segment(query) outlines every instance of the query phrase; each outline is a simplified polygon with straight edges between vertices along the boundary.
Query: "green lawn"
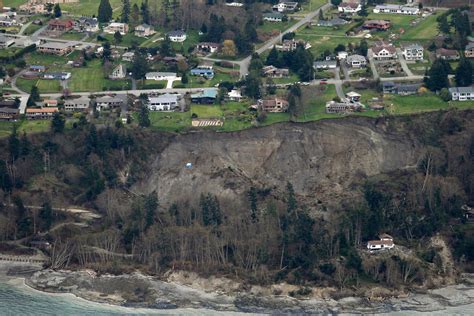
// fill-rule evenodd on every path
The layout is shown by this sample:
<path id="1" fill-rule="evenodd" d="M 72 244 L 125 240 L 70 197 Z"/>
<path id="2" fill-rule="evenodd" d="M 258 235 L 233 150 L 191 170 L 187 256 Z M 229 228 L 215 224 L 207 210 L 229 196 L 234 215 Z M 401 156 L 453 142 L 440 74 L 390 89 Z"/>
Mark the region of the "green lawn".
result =
<path id="1" fill-rule="evenodd" d="M 167 81 L 163 80 L 162 81 L 148 80 L 144 80 L 142 81 L 138 81 L 137 83 L 137 87 L 140 89 L 162 89 L 166 87 L 167 83 Z"/>
<path id="2" fill-rule="evenodd" d="M 175 81 L 173 84 L 173 88 L 188 88 L 209 87 L 213 87 L 217 85 L 221 82 L 228 81 L 234 81 L 238 79 L 238 75 L 235 77 L 228 73 L 223 73 L 215 71 L 215 75 L 212 79 L 208 80 L 201 77 L 194 76 L 188 75 L 189 82 L 187 84 L 183 84 L 179 81 Z"/>
<path id="3" fill-rule="evenodd" d="M 0 52 L 0 57 L 8 57 L 12 56 L 16 53 L 22 49 L 18 48 L 10 47 L 11 48 L 1 49 Z"/>
<path id="4" fill-rule="evenodd" d="M 162 131 L 177 132 L 185 130 L 191 126 L 191 112 L 189 111 L 187 112 L 150 112 L 149 116 L 151 123 L 151 128 Z"/>
<path id="5" fill-rule="evenodd" d="M 132 33 L 127 33 L 122 37 L 122 41 L 116 44 L 119 46 L 123 46 L 130 47 L 134 45 L 139 45 L 146 41 L 146 39 L 144 38 L 138 37 L 136 36 Z M 115 46 L 115 42 L 114 35 L 110 34 L 105 34 L 105 37 L 111 44 L 113 48 Z"/>
<path id="6" fill-rule="evenodd" d="M 16 83 L 17 87 L 23 91 L 28 92 L 30 92 L 32 87 L 36 85 L 41 93 L 50 93 L 61 92 L 62 90 L 59 80 L 52 80 L 36 79 L 30 80 L 28 79 L 18 78 Z"/>
<path id="7" fill-rule="evenodd" d="M 313 11 L 325 4 L 328 2 L 325 0 L 309 0 L 309 1 L 301 6 L 301 10 L 295 13 L 295 15 L 300 15 L 308 12 Z"/>
<path id="8" fill-rule="evenodd" d="M 65 11 L 78 15 L 82 15 L 87 16 L 97 15 L 100 1 L 96 0 L 80 0 L 80 3 L 61 4 L 61 8 Z M 110 0 L 110 3 L 114 11 L 113 12 L 114 17 L 119 17 L 121 13 L 120 8 L 123 0 Z M 139 6 L 142 1 L 136 0 L 130 0 L 131 6 L 136 2 Z M 19 0 L 12 0 L 17 1 Z M 153 0 L 158 1 L 160 0 Z M 8 1 L 10 0 L 5 0 Z"/>
<path id="9" fill-rule="evenodd" d="M 289 21 L 285 22 L 272 22 L 266 21 L 261 25 L 257 26 L 257 31 L 265 33 L 269 33 L 282 31 L 287 29 L 292 25 L 296 22 L 295 21 L 290 19 Z"/>
<path id="10" fill-rule="evenodd" d="M 4 0 L 3 3 L 4 6 L 9 7 L 14 7 L 16 8 L 21 5 L 27 2 L 27 0 Z"/>
<path id="11" fill-rule="evenodd" d="M 86 34 L 85 33 L 71 32 L 66 32 L 60 36 L 60 39 L 70 40 L 77 41 L 82 40 Z"/>
<path id="12" fill-rule="evenodd" d="M 456 102 L 445 102 L 435 95 L 431 93 L 427 93 L 423 95 L 409 96 L 400 96 L 394 95 L 386 96 L 384 100 L 387 105 L 387 111 L 392 114 L 410 114 L 426 112 L 452 108 L 456 107 L 461 109 L 474 108 L 474 101 Z"/>
<path id="13" fill-rule="evenodd" d="M 23 34 L 24 35 L 30 35 L 32 34 L 41 28 L 44 25 L 40 25 L 30 24 L 26 29 Z"/>
<path id="14" fill-rule="evenodd" d="M 405 33 L 401 35 L 400 40 L 405 41 L 426 41 L 430 40 L 438 34 L 438 31 L 436 19 L 436 15 L 432 15 L 422 20 L 422 21 L 414 27 L 410 27 L 407 29 L 405 29 Z"/>
<path id="15" fill-rule="evenodd" d="M 192 105 L 190 110 L 192 114 L 196 114 L 198 118 L 220 118 L 223 116 L 223 112 L 220 106 L 218 105 Z"/>
<path id="16" fill-rule="evenodd" d="M 17 127 L 17 131 L 19 134 L 26 133 L 28 134 L 33 133 L 37 133 L 49 131 L 51 122 L 48 120 L 28 120 L 24 119 L 19 121 L 15 122 L 0 121 L 0 138 L 8 137 L 11 133 L 14 125 L 18 126 Z"/>

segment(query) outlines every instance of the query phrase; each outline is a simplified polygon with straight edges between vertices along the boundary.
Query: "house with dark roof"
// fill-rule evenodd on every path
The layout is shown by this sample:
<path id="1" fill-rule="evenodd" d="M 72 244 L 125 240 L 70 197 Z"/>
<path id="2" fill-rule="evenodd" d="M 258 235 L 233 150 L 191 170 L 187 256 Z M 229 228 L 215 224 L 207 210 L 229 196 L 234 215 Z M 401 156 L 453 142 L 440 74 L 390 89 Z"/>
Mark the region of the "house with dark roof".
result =
<path id="1" fill-rule="evenodd" d="M 382 87 L 383 93 L 390 94 L 406 95 L 410 95 L 417 94 L 420 87 L 421 87 L 421 83 L 397 83 L 390 81 L 386 82 L 382 82 Z"/>
<path id="2" fill-rule="evenodd" d="M 474 58 L 474 42 L 472 42 L 468 44 L 465 48 L 464 53 L 466 58 Z"/>
<path id="3" fill-rule="evenodd" d="M 365 29 L 372 30 L 384 31 L 388 30 L 391 26 L 391 25 L 390 21 L 382 20 L 368 20 L 363 24 L 363 28 Z"/>
<path id="4" fill-rule="evenodd" d="M 168 37 L 170 41 L 175 42 L 183 42 L 186 40 L 187 36 L 185 32 L 181 30 L 176 30 L 167 33 L 167 37 Z"/>
<path id="5" fill-rule="evenodd" d="M 436 50 L 436 57 L 444 60 L 451 61 L 459 60 L 460 58 L 459 52 L 456 50 L 450 49 L 440 48 Z"/>

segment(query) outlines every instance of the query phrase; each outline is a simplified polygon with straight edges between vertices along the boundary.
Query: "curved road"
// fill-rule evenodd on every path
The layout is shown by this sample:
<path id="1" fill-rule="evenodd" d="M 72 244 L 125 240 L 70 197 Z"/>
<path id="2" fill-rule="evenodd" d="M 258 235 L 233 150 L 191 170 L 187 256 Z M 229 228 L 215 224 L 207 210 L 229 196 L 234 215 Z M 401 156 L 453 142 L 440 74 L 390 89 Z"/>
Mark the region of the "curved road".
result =
<path id="1" fill-rule="evenodd" d="M 276 44 L 280 42 L 283 35 L 296 31 L 299 28 L 309 22 L 317 16 L 322 9 L 323 11 L 331 7 L 331 3 L 329 1 L 326 4 L 311 12 L 307 14 L 300 20 L 284 31 L 279 34 L 279 35 L 272 38 L 266 42 L 259 48 L 254 52 L 260 54 L 267 50 L 272 48 Z M 241 78 L 245 77 L 248 73 L 249 66 L 251 59 L 252 54 L 245 58 L 239 61 L 232 61 L 221 59 L 212 58 L 204 57 L 201 59 L 205 60 L 217 62 L 225 61 L 240 66 L 240 76 Z"/>

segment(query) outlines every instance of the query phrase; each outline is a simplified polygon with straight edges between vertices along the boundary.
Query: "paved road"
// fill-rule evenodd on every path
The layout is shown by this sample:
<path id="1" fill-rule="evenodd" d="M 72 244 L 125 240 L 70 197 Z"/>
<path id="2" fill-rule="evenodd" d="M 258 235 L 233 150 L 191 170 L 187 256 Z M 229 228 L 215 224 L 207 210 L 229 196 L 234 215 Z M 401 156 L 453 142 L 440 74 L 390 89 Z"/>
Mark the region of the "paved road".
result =
<path id="1" fill-rule="evenodd" d="M 327 3 L 314 11 L 307 14 L 297 22 L 282 32 L 278 35 L 270 39 L 255 51 L 256 53 L 260 54 L 267 50 L 272 48 L 273 46 L 281 41 L 282 36 L 288 33 L 295 32 L 299 28 L 309 22 L 317 16 L 319 15 L 319 10 L 328 10 L 331 6 L 330 2 Z M 245 58 L 241 60 L 237 61 L 230 61 L 221 59 L 204 57 L 201 59 L 204 60 L 219 62 L 224 61 L 229 62 L 240 67 L 240 77 L 243 78 L 247 75 L 251 59 L 251 54 Z"/>
<path id="2" fill-rule="evenodd" d="M 409 68 L 406 61 L 403 56 L 400 48 L 396 48 L 397 53 L 398 57 L 399 60 L 403 70 L 409 77 L 414 75 L 410 69 Z"/>
<path id="3" fill-rule="evenodd" d="M 372 54 L 369 53 L 368 56 L 369 61 L 372 73 L 372 76 L 374 80 L 378 80 L 380 78 L 378 72 L 376 68 L 375 61 L 372 55 Z"/>
<path id="4" fill-rule="evenodd" d="M 22 25 L 22 26 L 19 32 L 17 33 L 20 35 L 22 35 L 27 28 L 31 25 L 33 21 L 31 21 L 27 23 Z"/>
<path id="5" fill-rule="evenodd" d="M 338 66 L 334 71 L 335 71 L 335 78 L 334 83 L 337 95 L 341 100 L 345 98 L 345 96 L 342 85 L 343 83 L 343 82 L 340 78 L 340 70 Z"/>

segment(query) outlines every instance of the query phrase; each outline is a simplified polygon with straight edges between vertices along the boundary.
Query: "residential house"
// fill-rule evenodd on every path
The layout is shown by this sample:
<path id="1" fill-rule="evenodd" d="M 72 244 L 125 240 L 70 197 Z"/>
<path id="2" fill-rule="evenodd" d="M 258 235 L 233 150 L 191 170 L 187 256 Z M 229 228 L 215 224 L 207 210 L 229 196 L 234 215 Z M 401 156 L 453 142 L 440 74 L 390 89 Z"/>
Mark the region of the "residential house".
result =
<path id="1" fill-rule="evenodd" d="M 229 2 L 231 3 L 226 2 L 225 4 L 226 6 L 235 7 L 241 7 L 245 4 L 242 3 L 236 2 Z"/>
<path id="2" fill-rule="evenodd" d="M 46 99 L 41 102 L 39 103 L 41 103 L 41 107 L 58 107 L 58 100 L 52 99 Z"/>
<path id="3" fill-rule="evenodd" d="M 183 96 L 179 94 L 163 94 L 157 96 L 149 97 L 149 101 L 147 105 L 148 109 L 151 111 L 170 111 L 174 110 L 184 104 Z"/>
<path id="4" fill-rule="evenodd" d="M 111 74 L 108 76 L 109 78 L 114 80 L 117 79 L 124 79 L 126 76 L 126 69 L 125 65 L 121 64 L 118 65 L 118 66 L 113 69 Z"/>
<path id="5" fill-rule="evenodd" d="M 60 110 L 56 107 L 50 107 L 46 108 L 27 108 L 26 111 L 26 115 L 27 119 L 52 119 L 55 113 L 59 111 Z"/>
<path id="6" fill-rule="evenodd" d="M 217 88 L 206 88 L 201 91 L 193 94 L 191 94 L 191 99 L 192 103 L 203 104 L 213 104 L 217 98 L 218 90 Z"/>
<path id="7" fill-rule="evenodd" d="M 0 15 L 0 26 L 5 27 L 9 27 L 14 26 L 18 24 L 16 20 L 16 19 L 13 18 L 8 16 Z"/>
<path id="8" fill-rule="evenodd" d="M 287 68 L 279 68 L 272 66 L 274 65 L 270 65 L 262 68 L 262 75 L 266 77 L 275 78 L 280 78 L 289 76 L 289 69 Z"/>
<path id="9" fill-rule="evenodd" d="M 371 53 L 374 59 L 377 60 L 388 60 L 397 58 L 397 54 L 395 46 L 394 46 L 390 43 L 385 43 L 387 42 L 379 41 L 381 42 L 376 42 L 371 48 Z"/>
<path id="10" fill-rule="evenodd" d="M 14 39 L 10 37 L 8 37 L 2 34 L 0 34 L 0 48 L 5 49 L 3 48 L 7 48 L 11 46 L 15 43 Z"/>
<path id="11" fill-rule="evenodd" d="M 468 44 L 465 48 L 464 53 L 466 58 L 474 58 L 474 42 L 472 42 Z"/>
<path id="12" fill-rule="evenodd" d="M 389 94 L 410 95 L 417 94 L 419 89 L 422 85 L 419 83 L 397 83 L 390 81 L 388 82 L 383 82 L 382 85 L 382 89 L 383 93 Z"/>
<path id="13" fill-rule="evenodd" d="M 326 113 L 331 114 L 345 113 L 349 112 L 360 111 L 363 109 L 363 105 L 357 102 L 353 103 L 347 102 L 337 102 L 332 100 L 326 103 Z"/>
<path id="14" fill-rule="evenodd" d="M 278 12 L 273 12 L 269 13 L 264 13 L 263 15 L 263 19 L 264 21 L 273 22 L 282 22 L 284 17 L 284 15 Z"/>
<path id="15" fill-rule="evenodd" d="M 338 11 L 342 13 L 356 14 L 357 13 L 360 11 L 361 11 L 362 7 L 360 3 L 347 2 L 343 2 L 338 5 Z"/>
<path id="16" fill-rule="evenodd" d="M 90 106 L 90 99 L 87 97 L 79 97 L 81 98 L 73 99 L 66 99 L 64 102 L 64 107 L 65 111 L 70 112 L 82 111 L 86 111 Z"/>
<path id="17" fill-rule="evenodd" d="M 41 65 L 32 65 L 29 67 L 29 71 L 33 72 L 44 73 L 46 71 L 46 67 Z"/>
<path id="18" fill-rule="evenodd" d="M 187 58 L 180 54 L 176 54 L 175 56 L 167 56 L 163 58 L 162 59 L 163 62 L 168 65 L 177 65 L 179 62 L 183 62 L 187 64 L 186 59 Z"/>
<path id="19" fill-rule="evenodd" d="M 366 29 L 373 30 L 384 31 L 389 29 L 391 25 L 390 21 L 382 20 L 368 20 L 363 24 L 363 28 Z"/>
<path id="20" fill-rule="evenodd" d="M 20 118 L 18 117 L 20 116 L 19 109 L 14 107 L 8 107 L 0 106 L 0 120 L 3 121 L 15 121 Z"/>
<path id="21" fill-rule="evenodd" d="M 274 98 L 260 99 L 257 102 L 257 107 L 266 112 L 277 113 L 286 112 L 288 109 L 289 104 L 287 100 L 281 98 L 275 97 Z"/>
<path id="22" fill-rule="evenodd" d="M 186 40 L 187 36 L 185 32 L 181 30 L 176 30 L 167 33 L 167 37 L 173 42 L 183 42 Z"/>
<path id="23" fill-rule="evenodd" d="M 365 57 L 361 55 L 355 54 L 353 55 L 351 55 L 346 58 L 346 64 L 350 67 L 355 68 L 359 68 L 364 67 L 367 65 L 367 61 Z"/>
<path id="24" fill-rule="evenodd" d="M 135 56 L 135 53 L 130 51 L 129 52 L 125 52 L 122 56 L 122 60 L 125 61 L 132 62 Z"/>
<path id="25" fill-rule="evenodd" d="M 367 245 L 367 249 L 371 251 L 376 251 L 388 249 L 387 250 L 394 248 L 394 246 L 393 237 L 387 234 L 382 234 L 379 236 L 379 240 L 374 240 L 368 241 Z"/>
<path id="26" fill-rule="evenodd" d="M 145 75 L 146 80 L 153 80 L 157 81 L 164 80 L 174 80 L 177 78 L 177 74 L 172 72 L 150 72 Z"/>
<path id="27" fill-rule="evenodd" d="M 470 86 L 471 87 L 455 87 L 449 88 L 449 91 L 451 95 L 452 100 L 455 101 L 461 101 L 474 100 L 474 87 Z"/>
<path id="28" fill-rule="evenodd" d="M 337 57 L 335 57 L 339 60 L 346 59 L 348 57 L 348 53 L 344 51 L 341 51 L 337 53 Z"/>
<path id="29" fill-rule="evenodd" d="M 273 11 L 282 12 L 293 12 L 297 10 L 298 8 L 298 2 L 292 1 L 280 0 L 280 2 L 272 7 Z"/>
<path id="30" fill-rule="evenodd" d="M 13 121 L 18 119 L 20 114 L 19 111 L 17 102 L 14 100 L 0 100 L 0 120 L 5 121 Z"/>
<path id="31" fill-rule="evenodd" d="M 326 20 L 319 20 L 317 24 L 317 26 L 326 27 L 332 27 L 344 25 L 349 23 L 349 22 L 343 19 L 339 18 L 332 18 L 334 19 Z"/>
<path id="32" fill-rule="evenodd" d="M 94 33 L 99 31 L 99 24 L 97 18 L 83 17 L 78 18 L 74 23 L 74 30 L 78 32 L 85 32 Z"/>
<path id="33" fill-rule="evenodd" d="M 96 109 L 99 111 L 121 107 L 123 104 L 124 106 L 124 100 L 119 97 L 106 96 L 102 97 L 98 97 L 95 99 Z"/>
<path id="34" fill-rule="evenodd" d="M 198 76 L 203 77 L 207 79 L 212 79 L 214 76 L 214 71 L 212 66 L 202 65 L 198 66 L 198 67 L 191 69 L 191 75 L 194 76 Z"/>
<path id="35" fill-rule="evenodd" d="M 236 90 L 234 89 L 229 92 L 228 91 L 227 99 L 230 101 L 240 102 L 241 101 L 243 97 L 240 90 Z"/>
<path id="36" fill-rule="evenodd" d="M 144 23 L 144 24 L 139 25 L 136 27 L 135 28 L 135 33 L 134 31 L 135 36 L 142 37 L 147 37 L 152 35 L 156 33 L 152 26 L 149 25 Z"/>
<path id="37" fill-rule="evenodd" d="M 279 45 L 277 45 L 275 46 L 277 50 L 287 52 L 297 50 L 295 49 L 299 46 L 297 45 L 301 45 L 306 49 L 312 48 L 311 47 L 311 45 L 307 42 L 303 40 L 298 40 L 293 39 L 289 40 L 283 40 L 283 42 Z"/>
<path id="38" fill-rule="evenodd" d="M 71 78 L 71 73 L 67 72 L 52 72 L 50 73 L 44 73 L 43 77 L 44 79 L 53 80 L 67 80 Z"/>
<path id="39" fill-rule="evenodd" d="M 42 44 L 41 44 L 37 47 L 39 52 L 46 54 L 50 54 L 62 56 L 69 53 L 73 50 L 74 46 L 75 45 L 71 43 L 55 42 L 47 42 Z"/>
<path id="40" fill-rule="evenodd" d="M 209 53 L 213 53 L 217 52 L 220 48 L 220 44 L 216 43 L 208 42 L 201 42 L 196 45 L 196 49 L 199 51 Z"/>
<path id="41" fill-rule="evenodd" d="M 333 60 L 327 60 L 323 61 L 315 61 L 313 64 L 314 69 L 318 70 L 325 69 L 333 69 L 337 68 L 337 61 Z"/>
<path id="42" fill-rule="evenodd" d="M 422 45 L 414 43 L 416 44 L 411 44 L 405 45 L 401 48 L 403 48 L 402 54 L 406 61 L 419 61 L 423 60 L 424 56 L 424 49 Z"/>
<path id="43" fill-rule="evenodd" d="M 459 60 L 460 58 L 459 52 L 456 50 L 450 49 L 440 48 L 436 50 L 436 57 L 445 60 L 450 61 Z"/>
<path id="44" fill-rule="evenodd" d="M 384 5 L 376 5 L 376 6 L 373 10 L 374 13 L 380 13 L 395 14 L 416 15 L 420 13 L 420 9 L 416 6 L 409 6 L 390 4 L 386 4 Z"/>
<path id="45" fill-rule="evenodd" d="M 104 28 L 104 33 L 110 34 L 114 34 L 117 32 L 118 32 L 122 35 L 128 34 L 129 28 L 128 24 L 124 23 L 113 22 Z"/>
<path id="46" fill-rule="evenodd" d="M 74 24 L 73 20 L 69 19 L 53 19 L 48 22 L 48 30 L 53 31 L 65 32 L 71 30 L 74 26 Z"/>
<path id="47" fill-rule="evenodd" d="M 351 103 L 355 103 L 360 101 L 361 95 L 359 93 L 352 91 L 347 93 L 346 92 L 346 97 Z"/>

